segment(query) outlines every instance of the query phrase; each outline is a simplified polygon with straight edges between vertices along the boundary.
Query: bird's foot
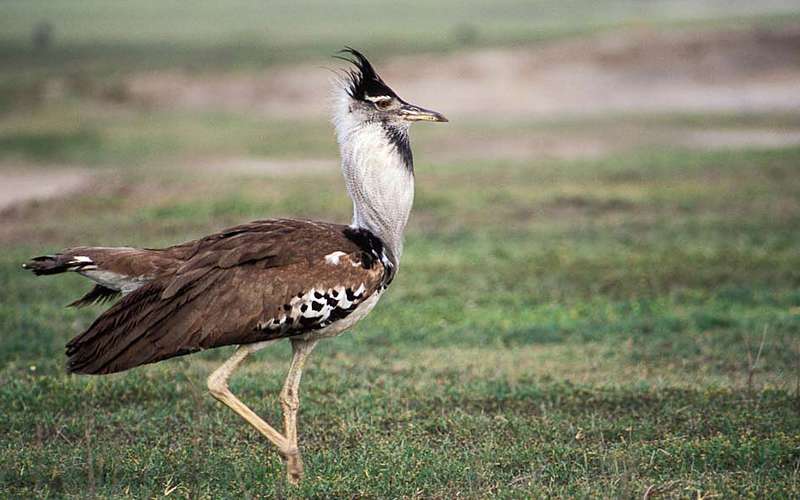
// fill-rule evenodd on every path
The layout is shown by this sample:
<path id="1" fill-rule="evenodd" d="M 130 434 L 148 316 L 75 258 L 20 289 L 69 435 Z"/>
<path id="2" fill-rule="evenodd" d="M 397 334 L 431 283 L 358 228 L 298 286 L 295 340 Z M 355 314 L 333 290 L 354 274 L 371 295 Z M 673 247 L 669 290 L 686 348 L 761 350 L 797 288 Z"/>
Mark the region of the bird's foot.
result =
<path id="1" fill-rule="evenodd" d="M 304 469 L 302 459 L 299 450 L 295 449 L 285 454 L 286 465 L 287 469 L 287 479 L 290 484 L 297 485 L 302 480 Z"/>

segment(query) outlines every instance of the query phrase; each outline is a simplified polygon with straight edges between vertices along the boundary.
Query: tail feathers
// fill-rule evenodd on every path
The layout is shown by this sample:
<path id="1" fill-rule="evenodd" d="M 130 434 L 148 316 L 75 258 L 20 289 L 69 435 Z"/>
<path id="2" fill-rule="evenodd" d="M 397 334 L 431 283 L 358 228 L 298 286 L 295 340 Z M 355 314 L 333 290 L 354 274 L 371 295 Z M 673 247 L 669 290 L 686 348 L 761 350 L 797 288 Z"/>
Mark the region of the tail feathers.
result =
<path id="1" fill-rule="evenodd" d="M 37 275 L 49 275 L 78 270 L 83 269 L 90 266 L 94 266 L 94 262 L 89 257 L 83 256 L 77 256 L 66 254 L 55 254 L 35 257 L 21 266 L 25 269 L 30 270 Z"/>
<path id="2" fill-rule="evenodd" d="M 79 308 L 95 304 L 101 304 L 117 298 L 121 293 L 120 291 L 114 290 L 98 284 L 95 286 L 81 298 L 67 305 L 67 307 L 74 307 Z"/>

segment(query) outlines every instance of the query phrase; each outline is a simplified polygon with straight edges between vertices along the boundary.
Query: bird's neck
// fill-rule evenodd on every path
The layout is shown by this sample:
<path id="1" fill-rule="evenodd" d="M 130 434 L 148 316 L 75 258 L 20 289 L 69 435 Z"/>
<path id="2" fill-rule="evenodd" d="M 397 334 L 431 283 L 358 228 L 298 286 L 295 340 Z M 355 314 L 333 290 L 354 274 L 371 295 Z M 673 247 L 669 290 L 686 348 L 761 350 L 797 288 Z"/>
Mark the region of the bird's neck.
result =
<path id="1" fill-rule="evenodd" d="M 350 123 L 340 120 L 336 122 L 338 140 L 342 157 L 342 168 L 348 192 L 354 206 L 353 226 L 368 229 L 381 239 L 389 251 L 389 258 L 397 265 L 402 254 L 403 234 L 412 208 L 414 193 L 414 180 L 413 165 L 406 127 L 394 128 L 378 122 L 360 123 Z"/>

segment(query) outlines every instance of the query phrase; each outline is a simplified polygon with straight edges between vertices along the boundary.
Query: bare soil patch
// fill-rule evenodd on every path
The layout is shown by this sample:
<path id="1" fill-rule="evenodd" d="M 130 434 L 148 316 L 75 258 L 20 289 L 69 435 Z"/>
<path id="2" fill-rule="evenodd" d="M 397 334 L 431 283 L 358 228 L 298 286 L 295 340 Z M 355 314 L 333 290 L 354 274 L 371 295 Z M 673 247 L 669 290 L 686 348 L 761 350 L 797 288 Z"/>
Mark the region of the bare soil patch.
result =
<path id="1" fill-rule="evenodd" d="M 338 172 L 339 162 L 335 159 L 285 159 L 254 157 L 234 157 L 230 158 L 223 158 L 211 159 L 183 166 L 195 171 L 199 168 L 205 173 L 209 174 L 244 175 L 292 176 L 298 174 L 315 173 Z"/>
<path id="2" fill-rule="evenodd" d="M 800 130 L 758 129 L 736 129 L 732 130 L 720 129 L 705 129 L 703 130 L 685 131 L 680 134 L 682 137 L 676 141 L 688 146 L 709 149 L 763 148 L 775 148 L 800 145 Z"/>
<path id="3" fill-rule="evenodd" d="M 624 31 L 592 37 L 510 49 L 485 49 L 446 55 L 428 55 L 397 58 L 380 63 L 381 72 L 406 99 L 424 104 L 433 104 L 450 117 L 516 117 L 613 112 L 752 111 L 800 111 L 800 24 L 776 29 L 733 29 L 706 31 Z M 325 114 L 319 103 L 328 97 L 331 73 L 325 69 L 339 66 L 332 61 L 276 68 L 257 73 L 199 76 L 181 72 L 139 74 L 125 81 L 127 97 L 144 105 L 263 113 L 275 117 L 319 117 Z"/>
<path id="4" fill-rule="evenodd" d="M 485 135 L 457 132 L 437 137 L 436 143 L 424 144 L 417 140 L 420 150 L 424 152 L 423 160 L 427 162 L 444 162 L 486 160 L 502 160 L 523 161 L 534 159 L 576 160 L 601 158 L 613 153 L 651 147 L 679 147 L 702 150 L 777 148 L 800 145 L 800 129 L 760 128 L 701 128 L 649 125 L 635 126 L 631 124 L 613 125 L 599 126 L 594 130 L 542 131 L 511 130 L 505 135 Z"/>
<path id="5" fill-rule="evenodd" d="M 24 202 L 44 200 L 67 196 L 85 188 L 92 178 L 92 174 L 87 169 L 71 168 L 36 169 L 20 167 L 1 167 L 0 172 L 0 213 L 10 207 Z"/>

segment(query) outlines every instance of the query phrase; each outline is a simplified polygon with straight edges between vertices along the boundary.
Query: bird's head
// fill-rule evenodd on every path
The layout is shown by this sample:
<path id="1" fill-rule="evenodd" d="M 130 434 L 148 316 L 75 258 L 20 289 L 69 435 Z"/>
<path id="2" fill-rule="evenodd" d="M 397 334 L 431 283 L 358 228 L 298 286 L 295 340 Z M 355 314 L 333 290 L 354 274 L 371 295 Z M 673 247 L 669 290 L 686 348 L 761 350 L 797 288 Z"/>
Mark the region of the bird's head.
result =
<path id="1" fill-rule="evenodd" d="M 381 79 L 365 56 L 355 49 L 348 47 L 340 52 L 345 56 L 334 56 L 355 65 L 352 69 L 346 71 L 345 76 L 340 83 L 345 93 L 347 108 L 347 112 L 359 122 L 375 122 L 403 127 L 418 121 L 443 122 L 449 121 L 442 114 L 408 103 L 401 98 Z"/>

